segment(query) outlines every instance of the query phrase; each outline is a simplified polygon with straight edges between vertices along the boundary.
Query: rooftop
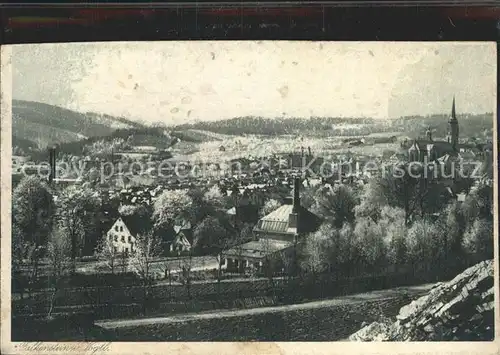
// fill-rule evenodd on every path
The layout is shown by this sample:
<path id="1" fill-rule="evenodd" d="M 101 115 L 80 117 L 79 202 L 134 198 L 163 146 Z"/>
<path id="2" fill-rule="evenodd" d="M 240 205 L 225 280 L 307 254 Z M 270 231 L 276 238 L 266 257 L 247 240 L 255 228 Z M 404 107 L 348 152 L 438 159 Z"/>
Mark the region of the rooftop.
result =
<path id="1" fill-rule="evenodd" d="M 231 256 L 231 255 L 240 257 L 261 258 L 265 257 L 265 256 L 290 247 L 294 244 L 293 243 L 284 241 L 268 239 L 260 239 L 256 241 L 251 241 L 232 248 L 222 253 L 226 256 Z"/>
<path id="2" fill-rule="evenodd" d="M 290 227 L 290 215 L 293 211 L 293 204 L 286 204 L 281 206 L 272 212 L 260 219 L 254 230 L 257 232 L 272 233 L 297 234 L 299 232 L 306 233 L 315 230 L 319 225 L 319 218 L 304 207 L 300 206 L 298 208 L 298 219 L 297 224 L 301 230 L 298 231 L 296 227 Z"/>

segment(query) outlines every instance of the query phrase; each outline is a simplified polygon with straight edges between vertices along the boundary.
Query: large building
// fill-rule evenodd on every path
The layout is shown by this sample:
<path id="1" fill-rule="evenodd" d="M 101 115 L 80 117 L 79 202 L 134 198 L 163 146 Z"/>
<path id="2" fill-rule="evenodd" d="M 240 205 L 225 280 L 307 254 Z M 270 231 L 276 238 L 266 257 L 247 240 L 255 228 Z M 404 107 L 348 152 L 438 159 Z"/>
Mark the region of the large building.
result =
<path id="1" fill-rule="evenodd" d="M 430 162 L 438 159 L 446 155 L 457 155 L 459 152 L 461 147 L 459 143 L 459 124 L 456 117 L 455 98 L 453 99 L 451 116 L 449 122 L 449 133 L 446 141 L 433 140 L 431 128 L 429 127 L 426 133 L 426 139 L 415 139 L 411 146 L 409 147 L 408 151 L 409 161 L 423 161 L 426 159 Z"/>
<path id="2" fill-rule="evenodd" d="M 224 252 L 225 266 L 228 270 L 241 271 L 249 267 L 253 267 L 257 269 L 261 269 L 269 258 L 275 256 L 280 255 L 282 260 L 293 257 L 294 248 L 301 240 L 303 236 L 318 229 L 321 222 L 320 218 L 305 208 L 300 203 L 300 189 L 301 183 L 299 177 L 294 180 L 293 198 L 288 198 L 283 205 L 260 219 L 254 228 L 254 233 L 255 239 L 251 241 L 232 248 Z"/>

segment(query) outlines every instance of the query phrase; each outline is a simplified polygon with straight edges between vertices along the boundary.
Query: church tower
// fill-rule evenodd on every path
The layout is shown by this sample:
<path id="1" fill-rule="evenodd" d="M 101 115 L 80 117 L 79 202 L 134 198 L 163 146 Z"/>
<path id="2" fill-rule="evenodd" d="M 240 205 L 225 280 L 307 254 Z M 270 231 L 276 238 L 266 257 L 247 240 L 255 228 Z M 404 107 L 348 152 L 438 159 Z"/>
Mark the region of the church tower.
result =
<path id="1" fill-rule="evenodd" d="M 450 142 L 454 151 L 458 150 L 459 125 L 456 117 L 455 102 L 455 97 L 453 97 L 452 110 L 451 117 L 449 121 L 450 137 Z"/>

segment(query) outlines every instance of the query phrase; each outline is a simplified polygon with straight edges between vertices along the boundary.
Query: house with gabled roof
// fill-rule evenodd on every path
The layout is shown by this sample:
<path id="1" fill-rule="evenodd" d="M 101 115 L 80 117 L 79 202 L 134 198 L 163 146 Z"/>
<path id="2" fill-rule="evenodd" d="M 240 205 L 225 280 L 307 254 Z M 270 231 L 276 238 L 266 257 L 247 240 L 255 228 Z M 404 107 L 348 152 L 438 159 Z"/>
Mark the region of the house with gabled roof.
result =
<path id="1" fill-rule="evenodd" d="M 107 238 L 112 244 L 115 251 L 120 254 L 129 254 L 134 253 L 135 249 L 136 237 L 140 230 L 136 223 L 134 223 L 130 217 L 126 216 L 119 216 L 116 220 L 112 225 L 103 238 Z"/>
<path id="2" fill-rule="evenodd" d="M 173 228 L 174 236 L 169 246 L 169 251 L 178 253 L 190 251 L 194 247 L 193 232 L 192 227 L 190 221 L 181 221 L 175 224 Z"/>

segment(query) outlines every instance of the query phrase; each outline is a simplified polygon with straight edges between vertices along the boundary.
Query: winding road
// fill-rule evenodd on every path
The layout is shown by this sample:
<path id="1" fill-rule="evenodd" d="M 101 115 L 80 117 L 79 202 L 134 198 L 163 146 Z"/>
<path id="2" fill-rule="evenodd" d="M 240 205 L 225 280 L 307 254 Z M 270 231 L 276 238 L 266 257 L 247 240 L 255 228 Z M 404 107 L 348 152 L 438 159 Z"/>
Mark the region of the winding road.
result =
<path id="1" fill-rule="evenodd" d="M 233 310 L 221 310 L 216 312 L 190 313 L 181 315 L 135 319 L 113 320 L 108 320 L 96 322 L 96 325 L 106 329 L 110 329 L 139 326 L 140 325 L 163 324 L 183 323 L 188 321 L 199 320 L 228 318 L 269 313 L 283 312 L 346 305 L 386 299 L 391 299 L 406 293 L 409 297 L 423 294 L 430 290 L 435 284 L 425 284 L 425 285 L 402 287 L 338 297 L 326 300 L 322 300 L 298 304 Z"/>

